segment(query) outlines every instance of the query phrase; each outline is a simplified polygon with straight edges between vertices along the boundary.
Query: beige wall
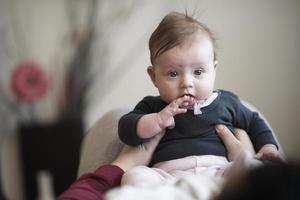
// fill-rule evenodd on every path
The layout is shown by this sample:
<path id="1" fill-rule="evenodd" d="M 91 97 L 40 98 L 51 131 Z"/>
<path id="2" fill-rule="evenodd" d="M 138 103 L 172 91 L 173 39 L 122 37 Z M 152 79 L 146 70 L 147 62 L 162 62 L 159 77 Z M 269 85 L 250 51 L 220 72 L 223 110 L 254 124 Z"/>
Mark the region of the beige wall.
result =
<path id="1" fill-rule="evenodd" d="M 102 79 L 98 80 L 96 86 L 91 90 L 90 95 L 91 104 L 87 113 L 87 121 L 90 126 L 95 120 L 109 109 L 126 106 L 134 106 L 143 96 L 158 94 L 146 74 L 146 67 L 150 64 L 147 46 L 148 38 L 163 16 L 171 10 L 184 11 L 186 7 L 190 13 L 195 11 L 195 16 L 208 25 L 216 34 L 219 40 L 219 63 L 216 87 L 234 91 L 242 98 L 250 102 L 260 109 L 270 122 L 283 146 L 286 153 L 292 158 L 300 158 L 300 150 L 298 146 L 300 136 L 297 126 L 299 122 L 298 114 L 300 110 L 300 95 L 299 82 L 300 68 L 298 59 L 300 50 L 300 2 L 296 0 L 268 0 L 262 1 L 258 0 L 248 1 L 233 0 L 227 1 L 174 1 L 145 1 L 136 7 L 123 19 L 107 27 L 103 36 L 107 44 L 106 70 Z M 100 61 L 94 56 L 95 68 L 103 67 L 98 64 Z M 95 45 L 95 49 L 102 47 Z"/>

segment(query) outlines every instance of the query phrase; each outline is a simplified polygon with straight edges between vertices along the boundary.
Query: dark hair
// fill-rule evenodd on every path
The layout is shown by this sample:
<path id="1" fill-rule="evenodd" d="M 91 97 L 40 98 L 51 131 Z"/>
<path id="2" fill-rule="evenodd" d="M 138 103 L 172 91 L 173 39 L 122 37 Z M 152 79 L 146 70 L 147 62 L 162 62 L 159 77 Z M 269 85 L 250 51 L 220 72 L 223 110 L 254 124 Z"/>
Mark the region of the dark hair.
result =
<path id="1" fill-rule="evenodd" d="M 218 199 L 221 200 L 262 200 L 266 199 L 279 200 L 284 199 L 289 200 L 300 199 L 300 167 L 299 163 L 291 163 L 287 164 L 281 163 L 276 164 L 267 164 L 251 171 L 243 178 L 240 179 L 240 183 L 237 183 L 237 187 L 232 191 L 228 191 L 224 190 Z"/>
<path id="2" fill-rule="evenodd" d="M 216 40 L 213 34 L 207 26 L 188 15 L 176 12 L 171 12 L 164 17 L 158 26 L 152 34 L 150 38 L 149 43 L 150 57 L 152 65 L 153 65 L 157 57 L 168 50 L 176 46 L 181 44 L 189 37 L 199 31 L 201 31 L 207 35 L 210 39 L 213 45 L 214 53 L 214 60 L 216 60 L 216 51 L 215 53 L 216 45 Z"/>

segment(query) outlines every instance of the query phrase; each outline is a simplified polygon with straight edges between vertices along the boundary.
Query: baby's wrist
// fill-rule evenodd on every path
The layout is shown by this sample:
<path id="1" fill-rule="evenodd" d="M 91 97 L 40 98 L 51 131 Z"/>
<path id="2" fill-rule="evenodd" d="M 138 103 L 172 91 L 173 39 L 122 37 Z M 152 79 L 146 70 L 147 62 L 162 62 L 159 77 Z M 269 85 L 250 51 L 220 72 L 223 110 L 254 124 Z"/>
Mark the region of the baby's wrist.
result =
<path id="1" fill-rule="evenodd" d="M 156 120 L 158 127 L 162 130 L 164 130 L 166 128 L 163 122 L 163 120 L 161 116 L 161 115 L 160 111 L 159 114 L 158 112 L 156 116 Z"/>

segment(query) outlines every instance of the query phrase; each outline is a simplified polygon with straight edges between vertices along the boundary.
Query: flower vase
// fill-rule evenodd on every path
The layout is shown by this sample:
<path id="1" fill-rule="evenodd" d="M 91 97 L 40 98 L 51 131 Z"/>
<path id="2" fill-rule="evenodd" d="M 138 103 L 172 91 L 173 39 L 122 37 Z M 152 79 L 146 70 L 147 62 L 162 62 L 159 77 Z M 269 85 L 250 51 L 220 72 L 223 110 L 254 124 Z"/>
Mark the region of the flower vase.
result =
<path id="1" fill-rule="evenodd" d="M 3 189 L 2 186 L 3 188 L 2 183 L 1 168 L 1 158 L 0 159 L 0 200 L 5 200 L 6 198 L 5 199 Z M 0 156 L 1 157 L 1 155 Z"/>
<path id="2" fill-rule="evenodd" d="M 46 171 L 50 173 L 53 178 L 53 186 L 55 194 L 53 194 L 57 197 L 69 187 L 72 182 L 76 179 L 79 161 L 80 147 L 83 137 L 83 122 L 81 118 L 74 118 L 76 119 L 62 120 L 54 124 L 47 124 L 43 125 L 39 124 L 31 125 L 21 125 L 19 130 L 20 150 L 21 161 L 23 166 L 24 184 L 25 195 L 27 200 L 36 199 L 37 197 L 37 174 L 41 171 Z"/>

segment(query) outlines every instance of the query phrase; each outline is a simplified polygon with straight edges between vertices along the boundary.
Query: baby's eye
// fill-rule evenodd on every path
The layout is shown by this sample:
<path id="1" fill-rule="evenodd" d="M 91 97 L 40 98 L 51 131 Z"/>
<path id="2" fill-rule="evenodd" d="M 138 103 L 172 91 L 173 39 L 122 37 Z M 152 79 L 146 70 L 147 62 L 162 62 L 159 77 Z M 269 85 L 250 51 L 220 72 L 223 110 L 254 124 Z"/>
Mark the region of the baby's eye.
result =
<path id="1" fill-rule="evenodd" d="M 194 73 L 196 76 L 200 76 L 202 74 L 202 70 L 198 69 L 200 70 L 195 70 Z"/>
<path id="2" fill-rule="evenodd" d="M 168 76 L 173 77 L 175 77 L 179 74 L 175 71 L 169 71 L 168 74 Z"/>

